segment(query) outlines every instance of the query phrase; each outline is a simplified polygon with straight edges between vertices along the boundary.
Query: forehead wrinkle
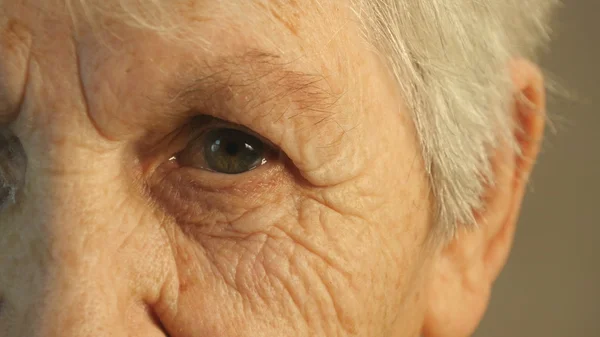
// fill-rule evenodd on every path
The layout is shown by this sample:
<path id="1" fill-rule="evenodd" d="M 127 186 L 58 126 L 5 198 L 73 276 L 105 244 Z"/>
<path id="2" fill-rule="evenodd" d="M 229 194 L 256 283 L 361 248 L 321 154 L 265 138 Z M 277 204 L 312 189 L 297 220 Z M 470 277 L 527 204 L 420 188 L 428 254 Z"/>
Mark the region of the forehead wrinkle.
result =
<path id="1" fill-rule="evenodd" d="M 170 38 L 184 39 L 181 36 L 188 36 L 191 32 L 188 26 L 192 23 L 206 22 L 211 21 L 209 8 L 205 0 L 174 1 L 156 0 L 112 0 L 108 1 L 86 0 L 63 0 L 75 27 L 76 31 L 89 28 L 95 35 L 103 35 L 107 33 L 115 38 L 119 38 L 123 26 L 158 33 Z M 207 42 L 200 39 L 199 43 Z"/>
<path id="2" fill-rule="evenodd" d="M 213 63 L 194 64 L 191 72 L 189 68 L 183 68 L 184 75 L 177 76 L 177 81 L 169 86 L 167 90 L 171 101 L 189 108 L 197 107 L 199 103 L 209 109 L 213 106 L 220 106 L 226 101 L 231 102 L 244 113 L 263 109 L 268 113 L 280 113 L 279 119 L 285 115 L 290 118 L 302 116 L 310 119 L 316 123 L 324 118 L 332 115 L 343 93 L 337 93 L 332 90 L 323 74 L 303 71 L 294 68 L 295 61 L 284 62 L 279 55 L 257 50 L 253 50 L 242 54 L 224 57 Z"/>
<path id="3" fill-rule="evenodd" d="M 297 37 L 299 36 L 299 22 L 303 13 L 301 13 L 297 3 L 294 1 L 288 1 L 284 4 L 279 1 L 268 0 L 266 1 L 259 1 L 255 2 L 256 6 L 262 11 L 270 15 L 271 20 L 276 23 L 278 23 L 284 27 L 293 35 Z"/>

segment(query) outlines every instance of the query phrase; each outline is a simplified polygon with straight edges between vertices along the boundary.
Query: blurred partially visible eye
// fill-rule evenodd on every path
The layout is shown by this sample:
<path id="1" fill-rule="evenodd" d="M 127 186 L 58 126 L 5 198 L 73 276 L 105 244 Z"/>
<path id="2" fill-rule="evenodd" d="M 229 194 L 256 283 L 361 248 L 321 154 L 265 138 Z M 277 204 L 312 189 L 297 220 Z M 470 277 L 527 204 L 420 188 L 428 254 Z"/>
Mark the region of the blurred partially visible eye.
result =
<path id="1" fill-rule="evenodd" d="M 177 159 L 179 164 L 186 167 L 191 167 L 226 174 L 241 174 L 255 169 L 267 163 L 269 157 L 273 152 L 272 147 L 257 137 L 247 132 L 233 128 L 221 127 L 212 127 L 201 131 L 192 141 L 188 143 L 186 148 L 177 155 Z"/>
<path id="2" fill-rule="evenodd" d="M 0 210 L 2 210 L 14 202 L 18 191 L 24 183 L 27 163 L 27 158 L 23 147 L 20 141 L 10 130 L 4 128 L 0 130 Z"/>

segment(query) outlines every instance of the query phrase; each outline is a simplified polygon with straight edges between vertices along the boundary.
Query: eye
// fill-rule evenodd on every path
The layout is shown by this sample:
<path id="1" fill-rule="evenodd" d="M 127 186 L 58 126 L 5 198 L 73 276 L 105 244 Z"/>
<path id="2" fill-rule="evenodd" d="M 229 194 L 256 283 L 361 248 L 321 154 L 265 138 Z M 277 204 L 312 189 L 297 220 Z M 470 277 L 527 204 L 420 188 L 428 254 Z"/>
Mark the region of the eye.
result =
<path id="1" fill-rule="evenodd" d="M 255 169 L 267 163 L 268 157 L 273 151 L 271 147 L 263 141 L 249 132 L 244 131 L 233 128 L 221 127 L 215 127 L 202 130 L 199 135 L 187 144 L 186 148 L 177 155 L 177 159 L 180 165 L 190 167 L 226 174 L 241 174 Z"/>
<path id="2" fill-rule="evenodd" d="M 6 129 L 0 129 L 0 211 L 7 207 L 10 203 L 15 201 L 17 191 L 23 186 L 25 179 L 25 172 L 27 164 L 27 158 L 23 147 L 19 139 L 10 131 Z"/>

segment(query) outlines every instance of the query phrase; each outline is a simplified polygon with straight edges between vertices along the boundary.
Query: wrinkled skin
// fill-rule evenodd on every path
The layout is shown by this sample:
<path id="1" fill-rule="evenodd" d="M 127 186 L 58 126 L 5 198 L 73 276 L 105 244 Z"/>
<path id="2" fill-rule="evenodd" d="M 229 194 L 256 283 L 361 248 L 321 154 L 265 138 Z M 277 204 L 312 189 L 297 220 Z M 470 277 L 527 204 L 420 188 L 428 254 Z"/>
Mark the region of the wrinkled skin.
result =
<path id="1" fill-rule="evenodd" d="M 306 10 L 269 3 L 239 2 L 234 10 L 207 3 L 204 12 L 221 19 L 202 21 L 183 15 L 209 46 L 168 38 L 110 20 L 110 28 L 92 30 L 87 21 L 73 22 L 58 1 L 32 1 L 25 4 L 4 4 L 0 15 L 4 26 L 2 70 L 6 79 L 4 118 L 22 143 L 29 160 L 25 185 L 17 203 L 2 214 L 0 222 L 0 291 L 3 301 L 0 323 L 0 336 L 377 336 L 418 333 L 419 317 L 424 313 L 418 297 L 426 256 L 423 246 L 429 226 L 429 200 L 415 136 L 402 105 L 375 58 L 360 39 L 344 8 L 338 5 L 338 17 L 323 14 L 332 8 Z M 251 172 L 234 176 L 175 166 L 167 160 L 185 145 L 187 122 L 196 114 L 207 114 L 251 129 L 279 147 L 285 155 Z M 278 12 L 296 13 L 298 22 L 284 24 Z M 181 98 L 192 83 L 200 83 L 195 93 Z M 339 53 L 354 44 L 360 52 Z M 308 28 L 309 19 L 324 28 Z M 335 35 L 344 24 L 350 27 Z"/>
<path id="2" fill-rule="evenodd" d="M 60 337 L 343 336 L 465 336 L 475 328 L 483 312 L 491 284 L 506 257 L 524 184 L 512 174 L 516 167 L 528 174 L 532 160 L 519 164 L 511 151 L 499 155 L 504 168 L 496 194 L 489 194 L 485 228 L 441 250 L 426 244 L 432 231 L 432 201 L 416 134 L 389 73 L 363 38 L 346 1 L 221 1 L 174 2 L 169 8 L 178 28 L 158 31 L 130 23 L 122 16 L 104 16 L 75 4 L 67 8 L 62 0 L 0 1 L 0 127 L 19 138 L 28 159 L 19 161 L 25 174 L 22 186 L 0 214 L 0 337 Z M 269 142 L 280 154 L 249 173 L 228 175 L 185 165 L 171 159 L 188 145 L 198 115 L 204 115 L 247 128 Z M 529 113 L 521 126 L 530 137 L 523 153 L 533 158 L 541 128 Z M 535 76 L 515 77 L 518 89 L 527 89 Z M 531 101 L 543 107 L 541 91 L 529 90 Z M 101 1 L 108 9 L 114 0 Z"/>

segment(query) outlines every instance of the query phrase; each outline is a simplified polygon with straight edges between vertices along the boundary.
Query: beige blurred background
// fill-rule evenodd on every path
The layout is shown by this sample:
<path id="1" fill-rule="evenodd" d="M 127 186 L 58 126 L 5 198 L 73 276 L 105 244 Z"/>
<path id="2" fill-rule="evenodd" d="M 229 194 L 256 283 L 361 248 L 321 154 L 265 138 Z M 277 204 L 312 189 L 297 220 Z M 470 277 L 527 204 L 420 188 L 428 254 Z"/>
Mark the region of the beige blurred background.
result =
<path id="1" fill-rule="evenodd" d="M 555 19 L 554 40 L 542 61 L 542 66 L 556 77 L 560 83 L 578 96 L 574 99 L 550 98 L 549 109 L 554 121 L 556 132 L 550 131 L 525 202 L 512 254 L 506 267 L 495 286 L 489 309 L 475 337 L 600 337 L 600 37 L 600 0 L 564 0 L 564 7 Z"/>

